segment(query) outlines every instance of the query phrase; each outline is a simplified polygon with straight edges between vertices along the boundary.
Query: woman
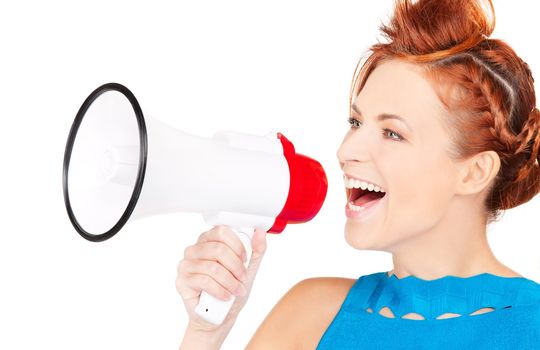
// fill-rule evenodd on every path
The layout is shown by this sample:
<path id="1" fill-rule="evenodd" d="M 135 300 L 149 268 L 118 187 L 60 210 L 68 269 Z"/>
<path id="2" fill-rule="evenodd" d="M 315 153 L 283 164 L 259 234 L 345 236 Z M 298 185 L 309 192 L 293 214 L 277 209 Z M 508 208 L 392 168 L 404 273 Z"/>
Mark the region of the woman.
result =
<path id="1" fill-rule="evenodd" d="M 347 206 L 346 240 L 353 248 L 392 252 L 394 271 L 373 273 L 356 279 L 332 278 L 313 278 L 302 281 L 288 291 L 265 319 L 247 346 L 248 349 L 331 349 L 352 348 L 375 349 L 476 348 L 540 348 L 540 285 L 507 267 L 494 256 L 487 241 L 487 225 L 498 220 L 501 212 L 527 202 L 540 191 L 540 113 L 537 109 L 532 74 L 527 64 L 503 41 L 489 38 L 496 24 L 492 1 L 454 0 L 396 0 L 393 19 L 379 29 L 391 40 L 371 46 L 372 53 L 360 69 L 355 71 L 350 98 L 351 126 L 337 153 L 346 184 Z M 219 226 L 202 234 L 196 244 L 186 249 L 184 259 L 180 262 L 177 287 L 191 319 L 180 349 L 218 349 L 246 301 L 266 246 L 264 232 L 257 231 L 253 241 L 253 257 L 246 272 L 242 266 L 243 247 L 228 228 Z M 193 311 L 202 289 L 224 300 L 232 293 L 238 296 L 224 324 L 216 328 L 197 318 Z M 491 10 L 491 20 L 486 16 L 485 7 Z"/>

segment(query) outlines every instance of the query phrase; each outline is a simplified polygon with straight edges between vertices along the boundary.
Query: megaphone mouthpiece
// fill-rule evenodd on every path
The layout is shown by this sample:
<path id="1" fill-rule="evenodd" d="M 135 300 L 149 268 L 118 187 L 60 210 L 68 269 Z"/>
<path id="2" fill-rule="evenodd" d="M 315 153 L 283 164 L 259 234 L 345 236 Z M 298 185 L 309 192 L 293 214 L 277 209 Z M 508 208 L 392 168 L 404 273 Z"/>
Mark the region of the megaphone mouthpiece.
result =
<path id="1" fill-rule="evenodd" d="M 326 197 L 328 184 L 324 170 L 320 163 L 313 159 L 301 154 L 297 154 L 292 143 L 282 134 L 278 132 L 278 137 L 282 143 L 283 147 L 284 155 L 288 162 L 290 177 L 290 185 L 287 200 L 274 225 L 270 231 L 281 233 L 288 223 L 303 223 L 312 219 L 319 211 Z"/>

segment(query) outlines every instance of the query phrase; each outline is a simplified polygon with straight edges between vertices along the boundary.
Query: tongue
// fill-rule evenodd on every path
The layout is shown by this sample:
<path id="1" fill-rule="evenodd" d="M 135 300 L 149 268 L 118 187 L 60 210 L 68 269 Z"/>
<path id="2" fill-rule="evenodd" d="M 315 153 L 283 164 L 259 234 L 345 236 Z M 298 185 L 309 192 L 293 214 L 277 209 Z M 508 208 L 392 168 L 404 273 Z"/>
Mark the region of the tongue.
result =
<path id="1" fill-rule="evenodd" d="M 366 203 L 373 202 L 377 200 L 382 198 L 381 193 L 369 192 L 367 194 L 363 195 L 354 201 L 353 204 L 357 206 L 358 206 L 368 207 L 372 205 L 366 205 Z M 373 204 L 375 203 L 370 203 Z"/>

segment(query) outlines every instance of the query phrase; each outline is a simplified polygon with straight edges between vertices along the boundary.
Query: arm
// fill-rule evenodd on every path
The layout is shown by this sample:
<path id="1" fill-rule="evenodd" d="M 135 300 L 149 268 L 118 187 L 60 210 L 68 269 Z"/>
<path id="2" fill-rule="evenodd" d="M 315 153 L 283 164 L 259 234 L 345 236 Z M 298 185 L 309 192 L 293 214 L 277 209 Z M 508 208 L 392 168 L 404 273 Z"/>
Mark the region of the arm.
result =
<path id="1" fill-rule="evenodd" d="M 217 335 L 212 332 L 205 332 L 204 330 L 198 329 L 190 322 L 187 327 L 181 344 L 179 350 L 189 350 L 193 349 L 202 350 L 213 350 L 220 349 L 225 339 L 233 325 L 224 325 L 225 329 L 221 335 Z"/>

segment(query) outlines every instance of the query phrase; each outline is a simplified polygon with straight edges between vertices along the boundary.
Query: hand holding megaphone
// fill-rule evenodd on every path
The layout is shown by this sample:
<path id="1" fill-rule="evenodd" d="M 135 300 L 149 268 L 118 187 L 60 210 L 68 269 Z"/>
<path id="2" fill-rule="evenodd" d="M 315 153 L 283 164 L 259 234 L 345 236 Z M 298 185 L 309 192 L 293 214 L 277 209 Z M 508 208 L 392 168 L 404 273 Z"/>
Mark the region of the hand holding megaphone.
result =
<path id="1" fill-rule="evenodd" d="M 208 295 L 214 298 L 231 305 L 231 309 L 223 323 L 230 325 L 229 320 L 233 322 L 247 301 L 253 282 L 266 249 L 266 233 L 262 230 L 256 230 L 252 241 L 253 251 L 251 255 L 251 249 L 246 253 L 245 246 L 230 227 L 219 225 L 201 234 L 196 244 L 185 248 L 184 257 L 178 264 L 178 276 L 176 282 L 176 287 L 183 300 L 185 307 L 190 318 L 190 324 L 196 328 L 207 332 L 220 331 L 221 324 L 209 323 L 206 318 L 201 316 L 200 307 L 208 301 Z"/>

